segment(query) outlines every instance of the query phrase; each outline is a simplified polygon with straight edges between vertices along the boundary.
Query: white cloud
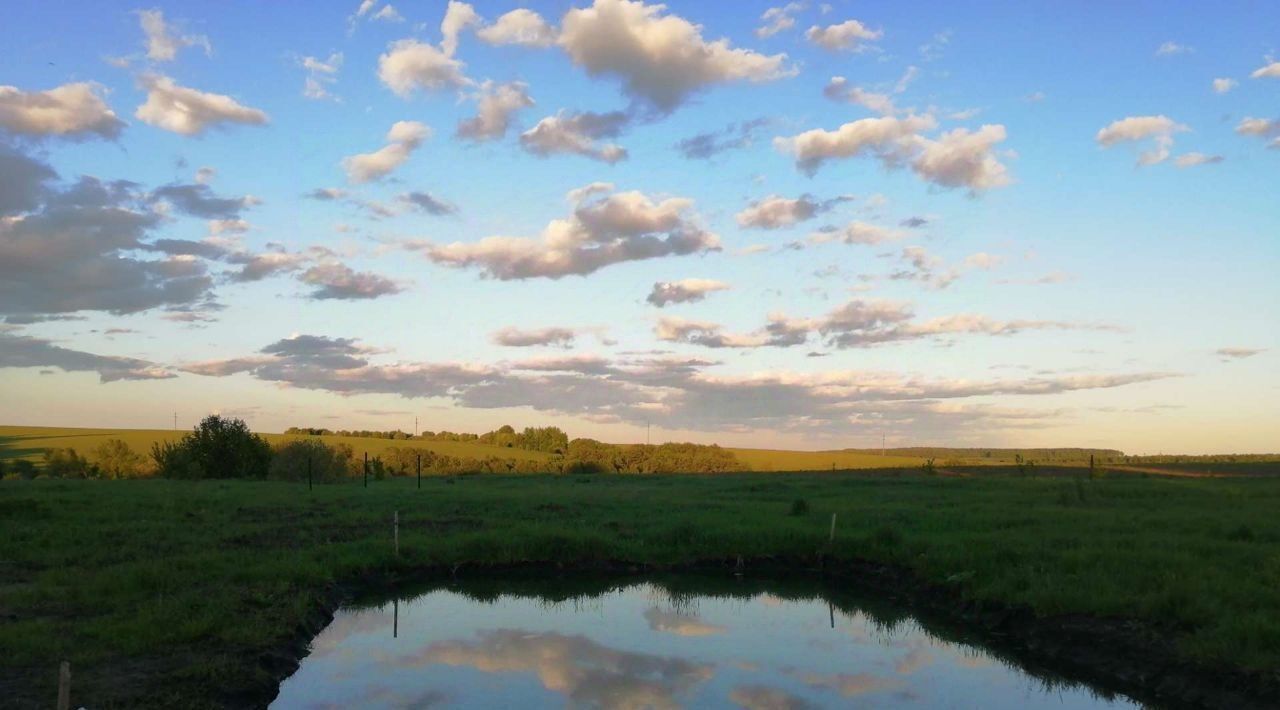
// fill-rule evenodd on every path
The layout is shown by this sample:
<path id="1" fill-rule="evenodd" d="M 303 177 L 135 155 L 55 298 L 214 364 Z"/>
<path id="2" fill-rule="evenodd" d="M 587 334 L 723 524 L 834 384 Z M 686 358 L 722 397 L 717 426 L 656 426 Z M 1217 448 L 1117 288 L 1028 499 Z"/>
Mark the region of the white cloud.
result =
<path id="1" fill-rule="evenodd" d="M 1006 139 L 1006 131 L 1003 125 L 982 125 L 975 133 L 961 127 L 942 134 L 937 140 L 921 139 L 922 151 L 912 160 L 912 168 L 918 176 L 934 184 L 952 188 L 961 187 L 968 188 L 972 194 L 1009 184 L 1010 180 L 1006 167 L 994 156 L 994 146 Z"/>
<path id="2" fill-rule="evenodd" d="M 135 112 L 136 117 L 146 123 L 182 135 L 191 136 L 203 134 L 207 129 L 219 127 L 226 124 L 265 125 L 269 119 L 263 111 L 242 105 L 229 96 L 204 92 L 177 85 L 171 78 L 161 75 L 145 75 L 141 80 L 141 84 L 147 91 L 147 99 Z"/>
<path id="3" fill-rule="evenodd" d="M 298 65 L 307 72 L 303 92 L 304 97 L 315 100 L 330 99 L 335 98 L 328 91 L 326 86 L 334 82 L 344 60 L 344 55 L 340 52 L 333 52 L 324 60 L 309 56 L 305 56 L 298 60 Z"/>
<path id="4" fill-rule="evenodd" d="M 1212 87 L 1214 92 L 1220 94 L 1224 94 L 1235 88 L 1238 84 L 1237 80 L 1230 78 L 1215 78 L 1212 82 Z"/>
<path id="5" fill-rule="evenodd" d="M 1254 71 L 1249 75 L 1254 79 L 1265 78 L 1280 78 L 1280 61 L 1275 60 L 1268 56 L 1267 64 Z"/>
<path id="6" fill-rule="evenodd" d="M 703 301 L 710 293 L 731 289 L 730 285 L 722 281 L 707 279 L 690 278 L 682 280 L 669 282 L 658 282 L 654 284 L 651 292 L 646 299 L 648 303 L 660 308 L 672 303 L 689 303 Z"/>
<path id="7" fill-rule="evenodd" d="M 50 340 L 0 331 L 0 368 L 44 368 L 53 367 L 67 372 L 84 371 L 96 372 L 103 383 L 124 380 L 144 380 L 165 379 L 177 377 L 171 370 L 152 362 L 128 357 L 106 356 L 71 349 L 56 345 Z"/>
<path id="8" fill-rule="evenodd" d="M 1264 139 L 1271 138 L 1266 147 L 1273 149 L 1280 149 L 1280 119 L 1271 120 L 1251 117 L 1246 117 L 1235 128 L 1236 133 L 1242 135 L 1256 136 Z"/>
<path id="9" fill-rule="evenodd" d="M 812 176 L 826 161 L 863 155 L 875 156 L 888 170 L 908 165 L 922 179 L 945 188 L 964 187 L 974 194 L 1008 184 L 1010 180 L 1006 168 L 994 155 L 995 146 L 1007 138 L 1003 125 L 983 125 L 976 131 L 959 128 L 929 139 L 921 133 L 937 127 L 937 121 L 930 115 L 909 115 L 901 118 L 890 116 L 862 119 L 844 124 L 834 131 L 815 129 L 790 137 L 774 138 L 775 149 L 794 156 L 797 169 Z"/>
<path id="10" fill-rule="evenodd" d="M 479 267 L 486 276 L 503 280 L 535 278 L 559 278 L 570 275 L 585 275 L 615 263 L 720 250 L 719 237 L 699 226 L 692 200 L 677 197 L 655 200 L 639 192 L 631 191 L 598 196 L 577 204 L 569 217 L 550 222 L 538 238 L 491 236 L 474 243 L 430 244 L 410 244 L 409 248 L 420 249 L 435 263 L 458 268 Z"/>
<path id="11" fill-rule="evenodd" d="M 562 327 L 552 327 L 537 329 L 521 329 L 514 327 L 506 327 L 492 334 L 490 339 L 496 344 L 508 347 L 524 347 L 545 346 L 568 348 L 572 347 L 578 334 L 575 329 Z"/>
<path id="12" fill-rule="evenodd" d="M 379 9 L 376 13 L 371 16 L 371 20 L 393 23 L 399 23 L 404 21 L 404 19 L 393 5 L 388 4 Z"/>
<path id="13" fill-rule="evenodd" d="M 792 2 L 782 6 L 768 8 L 760 17 L 763 24 L 755 30 L 755 35 L 760 38 L 767 38 L 794 27 L 796 23 L 794 14 L 804 9 L 804 3 L 798 2 Z"/>
<path id="14" fill-rule="evenodd" d="M 631 118 L 623 112 L 597 113 L 589 112 L 569 113 L 563 112 L 544 118 L 520 137 L 521 146 L 527 151 L 543 157 L 555 154 L 575 154 L 611 164 L 627 158 L 628 154 L 624 148 L 614 143 L 598 143 L 599 139 L 617 137 Z"/>
<path id="15" fill-rule="evenodd" d="M 424 124 L 414 121 L 397 121 L 387 133 L 387 145 L 372 153 L 352 155 L 343 159 L 342 164 L 350 183 L 359 184 L 382 178 L 404 163 L 421 144 L 431 136 L 431 129 Z"/>
<path id="16" fill-rule="evenodd" d="M 1234 347 L 1223 347 L 1214 352 L 1224 360 L 1224 361 L 1246 359 L 1257 355 L 1267 351 L 1265 349 Z"/>
<path id="17" fill-rule="evenodd" d="M 1179 124 L 1164 115 L 1134 116 L 1118 120 L 1099 130 L 1095 138 L 1102 147 L 1107 148 L 1123 142 L 1134 142 L 1153 139 L 1156 146 L 1151 150 L 1140 153 L 1137 163 L 1142 166 L 1157 164 L 1168 158 L 1173 144 L 1173 133 L 1190 130 L 1185 125 Z"/>
<path id="18" fill-rule="evenodd" d="M 138 10 L 140 25 L 146 37 L 147 57 L 153 61 L 166 62 L 174 60 L 180 48 L 196 46 L 203 48 L 207 56 L 212 54 L 212 48 L 208 38 L 202 35 L 176 35 L 173 29 L 166 21 L 160 9 Z"/>
<path id="19" fill-rule="evenodd" d="M 400 97 L 407 98 L 416 90 L 431 92 L 456 89 L 466 85 L 470 82 L 463 74 L 464 64 L 431 45 L 412 39 L 403 39 L 390 44 L 387 51 L 379 57 L 378 75 L 381 81 Z"/>
<path id="20" fill-rule="evenodd" d="M 846 78 L 842 76 L 834 76 L 828 83 L 823 91 L 823 95 L 832 100 L 857 104 L 884 116 L 890 116 L 896 114 L 897 110 L 891 97 L 887 94 L 871 92 L 855 86 L 849 86 Z"/>
<path id="21" fill-rule="evenodd" d="M 490 45 L 513 45 L 542 48 L 554 45 L 557 38 L 556 30 L 551 26 L 536 12 L 523 8 L 518 8 L 502 15 L 492 24 L 477 31 L 477 37 Z"/>
<path id="22" fill-rule="evenodd" d="M 482 20 L 470 4 L 456 0 L 449 0 L 445 14 L 440 26 L 442 35 L 441 50 L 446 57 L 452 57 L 456 52 L 459 36 L 464 29 L 481 25 Z"/>
<path id="23" fill-rule="evenodd" d="M 311 267 L 298 277 L 300 282 L 316 287 L 307 297 L 318 300 L 366 300 L 399 293 L 405 288 L 393 280 L 371 272 L 357 272 L 344 264 L 336 262 L 328 262 Z"/>
<path id="24" fill-rule="evenodd" d="M 0 129 L 15 135 L 38 137 L 55 136 L 75 140 L 97 137 L 112 140 L 119 136 L 125 125 L 98 94 L 101 90 L 96 84 L 82 82 L 62 85 L 46 91 L 24 92 L 13 86 L 0 86 Z"/>
<path id="25" fill-rule="evenodd" d="M 535 102 L 527 94 L 527 85 L 522 82 L 512 82 L 501 84 L 486 81 L 481 85 L 478 95 L 477 115 L 471 118 L 460 120 L 455 133 L 458 137 L 478 142 L 504 138 L 514 114 L 522 109 L 533 106 Z"/>
<path id="26" fill-rule="evenodd" d="M 1224 158 L 1220 155 L 1209 155 L 1197 152 L 1191 152 L 1178 156 L 1175 160 L 1175 165 L 1180 168 L 1186 168 L 1200 165 L 1215 164 L 1223 162 Z"/>
<path id="27" fill-rule="evenodd" d="M 905 234 L 900 230 L 893 230 L 877 225 L 854 220 L 841 227 L 835 227 L 825 228 L 811 235 L 808 241 L 812 244 L 819 244 L 839 241 L 846 244 L 853 244 L 874 245 L 902 238 Z"/>
<path id="28" fill-rule="evenodd" d="M 558 42 L 574 63 L 584 68 L 591 76 L 608 75 L 620 78 L 625 92 L 635 100 L 659 113 L 671 112 L 693 93 L 710 85 L 738 81 L 762 82 L 775 80 L 793 73 L 785 64 L 786 54 L 765 55 L 749 50 L 731 47 L 727 39 L 708 41 L 703 38 L 699 27 L 676 15 L 664 14 L 665 5 L 649 5 L 637 0 L 595 0 L 593 7 L 570 9 L 564 17 Z"/>
<path id="29" fill-rule="evenodd" d="M 1192 47 L 1172 41 L 1165 41 L 1159 46 L 1155 52 L 1156 56 L 1170 56 L 1188 53 L 1194 51 Z"/>
<path id="30" fill-rule="evenodd" d="M 805 36 L 811 42 L 831 51 L 845 51 L 862 52 L 869 48 L 869 43 L 881 38 L 884 33 L 880 30 L 872 30 L 856 20 L 849 20 L 842 23 L 825 27 L 815 26 L 810 27 Z"/>
<path id="31" fill-rule="evenodd" d="M 745 228 L 776 229 L 792 226 L 834 208 L 839 203 L 849 201 L 851 197 L 845 196 L 823 201 L 816 201 L 811 195 L 803 195 L 798 198 L 787 198 L 776 195 L 771 195 L 752 203 L 736 215 L 738 225 Z"/>

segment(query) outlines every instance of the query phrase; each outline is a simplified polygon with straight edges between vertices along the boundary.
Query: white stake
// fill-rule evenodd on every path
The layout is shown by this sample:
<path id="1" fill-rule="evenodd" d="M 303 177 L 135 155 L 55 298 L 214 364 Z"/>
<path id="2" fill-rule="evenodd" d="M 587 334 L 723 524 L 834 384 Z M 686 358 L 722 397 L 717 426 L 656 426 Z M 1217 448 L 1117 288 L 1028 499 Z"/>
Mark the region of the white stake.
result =
<path id="1" fill-rule="evenodd" d="M 834 542 L 834 535 L 836 526 L 837 514 L 833 513 L 831 520 L 831 524 L 829 538 L 829 542 Z"/>
<path id="2" fill-rule="evenodd" d="M 59 678 L 57 704 L 56 706 L 58 710 L 69 710 L 70 704 L 70 684 L 71 680 L 70 671 L 70 665 L 68 661 L 64 661 L 60 663 L 59 674 Z"/>

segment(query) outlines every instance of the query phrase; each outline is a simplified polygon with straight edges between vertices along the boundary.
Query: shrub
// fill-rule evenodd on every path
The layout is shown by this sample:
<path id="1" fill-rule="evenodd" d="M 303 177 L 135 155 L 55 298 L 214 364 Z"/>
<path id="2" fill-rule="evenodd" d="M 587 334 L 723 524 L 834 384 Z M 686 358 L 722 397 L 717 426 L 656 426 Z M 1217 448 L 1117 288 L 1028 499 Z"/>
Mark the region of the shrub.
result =
<path id="1" fill-rule="evenodd" d="M 30 480 L 36 477 L 38 470 L 34 463 L 25 459 L 20 459 L 12 462 L 10 466 L 10 475 L 26 480 Z"/>
<path id="2" fill-rule="evenodd" d="M 805 499 L 797 499 L 791 504 L 790 508 L 789 515 L 794 516 L 803 516 L 808 514 L 810 509 L 809 505 Z"/>
<path id="3" fill-rule="evenodd" d="M 157 444 L 152 451 L 159 475 L 174 478 L 192 478 L 196 479 L 217 478 L 263 479 L 267 476 L 271 458 L 271 447 L 265 440 L 250 431 L 245 422 L 239 419 L 226 419 L 212 414 L 200 422 L 193 431 L 176 443 Z"/>
<path id="4" fill-rule="evenodd" d="M 56 448 L 47 450 L 44 454 L 44 475 L 55 478 L 86 478 L 97 474 L 84 457 L 77 454 L 73 448 L 62 449 Z"/>
<path id="5" fill-rule="evenodd" d="M 119 439 L 110 439 L 99 445 L 94 451 L 95 463 L 102 477 L 109 479 L 119 479 L 140 477 L 144 474 L 145 458 L 130 448 L 127 443 Z"/>
<path id="6" fill-rule="evenodd" d="M 317 439 L 299 439 L 280 443 L 275 445 L 268 471 L 268 478 L 276 480 L 306 481 L 308 476 L 309 465 L 311 479 L 316 482 L 328 482 L 337 481 L 350 477 L 356 471 L 353 450 L 349 445 L 341 443 L 331 446 Z"/>
<path id="7" fill-rule="evenodd" d="M 936 475 L 935 459 L 930 458 L 922 465 L 922 469 L 925 475 L 931 476 Z"/>

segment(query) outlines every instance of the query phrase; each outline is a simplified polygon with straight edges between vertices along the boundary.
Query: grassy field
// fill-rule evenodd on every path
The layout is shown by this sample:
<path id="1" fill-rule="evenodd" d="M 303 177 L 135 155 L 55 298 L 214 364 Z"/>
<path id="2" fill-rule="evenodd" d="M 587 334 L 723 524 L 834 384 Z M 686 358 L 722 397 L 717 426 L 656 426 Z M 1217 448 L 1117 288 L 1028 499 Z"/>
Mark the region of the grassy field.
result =
<path id="1" fill-rule="evenodd" d="M 121 439 L 137 452 L 148 456 L 154 443 L 165 441 L 176 441 L 189 431 L 157 430 L 61 428 L 11 426 L 0 426 L 0 459 L 26 458 L 37 462 L 47 448 L 73 448 L 82 455 L 90 455 L 97 446 L 110 439 Z M 490 456 L 506 459 L 544 461 L 551 457 L 547 453 L 468 442 L 413 440 L 400 440 L 327 435 L 318 437 L 330 445 L 344 443 L 351 446 L 358 460 L 367 452 L 372 457 L 378 456 L 391 447 L 428 449 L 437 453 L 454 457 L 483 459 Z M 267 433 L 261 435 L 272 443 L 299 438 L 314 438 L 281 434 Z"/>
<path id="2" fill-rule="evenodd" d="M 839 514 L 833 558 L 889 563 L 970 598 L 1026 605 L 1042 616 L 1077 614 L 1141 620 L 1173 639 L 1181 655 L 1211 667 L 1280 670 L 1280 479 L 951 477 L 831 472 L 819 475 L 726 474 L 711 476 L 482 476 L 428 479 L 418 491 L 412 479 L 320 486 L 265 482 L 95 481 L 43 480 L 0 482 L 0 695 L 19 707 L 48 705 L 54 694 L 57 663 L 65 657 L 75 667 L 75 702 L 98 707 L 211 707 L 237 704 L 235 690 L 272 682 L 268 662 L 337 584 L 420 575 L 422 570 L 455 567 L 474 575 L 487 565 L 535 562 L 548 565 L 673 565 L 709 561 L 816 556 L 827 544 L 831 513 Z M 401 514 L 401 556 L 393 555 L 390 523 L 394 510 Z M 789 513 L 798 498 L 811 508 L 804 516 Z"/>
<path id="3" fill-rule="evenodd" d="M 818 471 L 835 469 L 840 470 L 915 467 L 922 465 L 926 459 L 916 457 L 896 456 L 885 456 L 875 453 L 842 450 L 810 451 L 751 449 L 734 448 L 729 450 L 753 471 Z"/>

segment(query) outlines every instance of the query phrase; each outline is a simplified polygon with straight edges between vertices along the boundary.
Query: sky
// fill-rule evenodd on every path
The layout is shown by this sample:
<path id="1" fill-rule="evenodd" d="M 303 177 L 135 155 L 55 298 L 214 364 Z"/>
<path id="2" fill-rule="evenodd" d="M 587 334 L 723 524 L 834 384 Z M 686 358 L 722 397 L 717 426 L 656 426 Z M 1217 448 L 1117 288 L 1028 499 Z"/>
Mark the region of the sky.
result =
<path id="1" fill-rule="evenodd" d="M 340 3 L 5 3 L 0 68 L 0 424 L 186 429 L 210 412 L 243 418 L 263 432 L 293 427 L 475 431 L 555 423 L 574 436 L 803 449 L 917 445 L 1110 447 L 1133 453 L 1263 452 L 1280 450 L 1280 201 L 1280 5 L 1269 3 L 847 3 L 443 2 L 369 0 Z"/>

